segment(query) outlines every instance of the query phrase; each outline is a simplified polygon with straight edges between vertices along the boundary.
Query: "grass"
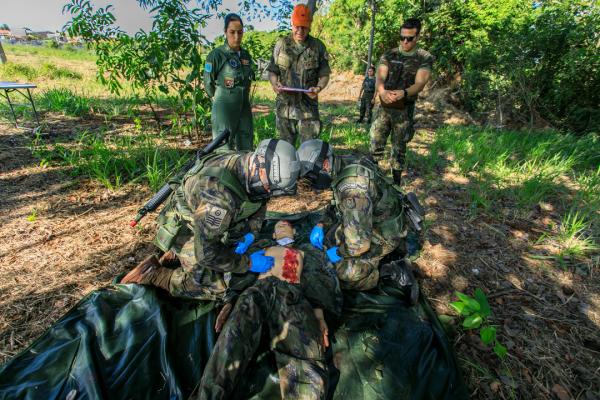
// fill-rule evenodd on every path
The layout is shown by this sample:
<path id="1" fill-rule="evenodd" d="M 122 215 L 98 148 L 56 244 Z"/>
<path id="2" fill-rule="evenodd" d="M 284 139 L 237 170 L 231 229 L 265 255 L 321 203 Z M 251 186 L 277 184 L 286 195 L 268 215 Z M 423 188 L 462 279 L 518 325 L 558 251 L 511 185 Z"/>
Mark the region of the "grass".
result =
<path id="1" fill-rule="evenodd" d="M 41 59 L 56 58 L 73 61 L 95 61 L 96 57 L 94 53 L 84 48 L 78 48 L 70 45 L 66 45 L 60 48 L 56 48 L 44 46 L 35 46 L 23 44 L 3 44 L 3 47 L 10 59 L 10 55 L 22 56 L 31 55 Z"/>
<path id="2" fill-rule="evenodd" d="M 421 165 L 427 174 L 433 174 L 438 170 L 449 165 L 470 179 L 467 188 L 471 201 L 470 212 L 471 218 L 475 218 L 481 213 L 500 217 L 502 209 L 511 208 L 521 215 L 527 215 L 535 205 L 542 202 L 555 204 L 559 210 L 565 210 L 559 228 L 550 240 L 558 246 L 557 258 L 582 257 L 599 250 L 595 238 L 599 237 L 600 219 L 597 211 L 600 207 L 600 140 L 596 135 L 576 136 L 552 131 L 529 132 L 502 130 L 492 130 L 475 127 L 444 127 L 437 131 L 428 156 L 424 157 Z"/>
<path id="3" fill-rule="evenodd" d="M 135 136 L 106 136 L 101 133 L 82 131 L 78 136 L 74 143 L 67 143 L 47 144 L 38 134 L 32 142 L 30 148 L 34 156 L 38 158 L 41 166 L 67 166 L 72 176 L 81 176 L 98 181 L 106 188 L 114 190 L 128 183 L 139 182 L 148 184 L 152 190 L 158 190 L 172 173 L 179 170 L 189 157 L 186 152 L 160 145 L 160 138 L 155 135 L 142 134 Z"/>

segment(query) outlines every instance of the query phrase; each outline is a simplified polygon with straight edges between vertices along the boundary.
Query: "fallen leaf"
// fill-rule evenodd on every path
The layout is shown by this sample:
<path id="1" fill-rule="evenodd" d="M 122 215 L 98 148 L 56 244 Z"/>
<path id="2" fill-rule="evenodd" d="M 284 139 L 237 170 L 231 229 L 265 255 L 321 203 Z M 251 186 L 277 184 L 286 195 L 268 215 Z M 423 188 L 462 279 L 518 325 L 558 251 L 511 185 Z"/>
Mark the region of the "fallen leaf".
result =
<path id="1" fill-rule="evenodd" d="M 570 400 L 572 399 L 567 390 L 560 385 L 559 384 L 555 384 L 552 388 L 552 392 L 561 400 Z"/>
<path id="2" fill-rule="evenodd" d="M 497 381 L 495 381 L 490 384 L 490 389 L 495 393 L 497 393 L 500 389 L 501 383 Z"/>

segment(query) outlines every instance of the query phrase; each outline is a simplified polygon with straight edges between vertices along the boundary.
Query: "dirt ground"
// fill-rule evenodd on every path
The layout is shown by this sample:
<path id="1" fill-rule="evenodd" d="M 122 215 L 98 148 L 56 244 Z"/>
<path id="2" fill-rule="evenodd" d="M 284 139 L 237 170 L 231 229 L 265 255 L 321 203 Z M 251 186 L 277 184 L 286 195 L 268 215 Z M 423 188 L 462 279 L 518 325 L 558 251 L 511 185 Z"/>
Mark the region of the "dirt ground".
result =
<path id="1" fill-rule="evenodd" d="M 596 399 L 600 389 L 600 288 L 597 265 L 590 265 L 589 270 L 556 268 L 550 261 L 536 256 L 536 240 L 547 230 L 548 222 L 558 217 L 551 205 L 542 204 L 525 215 L 514 215 L 509 207 L 502 211 L 502 220 L 479 217 L 473 220 L 469 215 L 470 198 L 465 188 L 469 179 L 446 167 L 433 182 L 426 182 L 417 164 L 407 178 L 407 189 L 416 191 L 427 208 L 427 218 L 430 222 L 422 255 L 416 263 L 423 290 L 439 314 L 454 315 L 448 305 L 457 289 L 469 293 L 476 287 L 482 288 L 489 297 L 493 312 L 492 323 L 497 326 L 500 339 L 508 348 L 508 357 L 502 362 L 472 334 L 463 332 L 455 320 L 453 339 L 473 398 L 566 399 Z M 110 284 L 113 278 L 131 268 L 153 250 L 151 242 L 155 230 L 154 215 L 150 215 L 135 229 L 129 227 L 129 221 L 152 192 L 143 186 L 128 186 L 116 191 L 107 190 L 95 183 L 72 178 L 59 167 L 40 167 L 27 147 L 31 139 L 30 130 L 14 128 L 0 123 L 0 361 L 5 362 L 28 345 L 79 300 L 91 291 Z M 416 115 L 419 130 L 410 147 L 418 153 L 426 153 L 437 126 L 446 123 L 471 123 L 470 118 L 444 101 L 444 93 L 437 89 L 420 101 Z M 330 195 L 326 191 L 317 195 L 302 185 L 296 198 L 274 199 L 270 204 L 270 210 L 293 212 L 318 209 L 329 202 Z M 333 81 L 320 101 L 355 101 L 361 77 L 342 77 Z M 73 129 L 96 121 L 66 120 L 54 115 L 45 115 L 51 135 L 69 135 Z"/>

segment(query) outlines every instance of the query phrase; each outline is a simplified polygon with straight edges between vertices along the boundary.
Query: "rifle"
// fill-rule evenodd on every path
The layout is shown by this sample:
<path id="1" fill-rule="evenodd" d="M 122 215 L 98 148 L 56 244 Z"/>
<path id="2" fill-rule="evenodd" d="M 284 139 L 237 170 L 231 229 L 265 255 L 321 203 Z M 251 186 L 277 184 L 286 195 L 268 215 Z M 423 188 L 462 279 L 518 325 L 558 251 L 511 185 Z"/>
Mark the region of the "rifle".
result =
<path id="1" fill-rule="evenodd" d="M 167 199 L 177 186 L 165 183 L 161 189 L 141 208 L 139 209 L 135 218 L 130 223 L 130 227 L 135 227 L 146 214 L 155 210 Z M 193 157 L 185 164 L 176 177 L 183 177 L 187 171 L 193 167 L 197 160 L 214 151 L 218 147 L 224 143 L 229 139 L 230 132 L 229 129 L 225 129 L 205 147 L 197 152 L 195 157 Z"/>

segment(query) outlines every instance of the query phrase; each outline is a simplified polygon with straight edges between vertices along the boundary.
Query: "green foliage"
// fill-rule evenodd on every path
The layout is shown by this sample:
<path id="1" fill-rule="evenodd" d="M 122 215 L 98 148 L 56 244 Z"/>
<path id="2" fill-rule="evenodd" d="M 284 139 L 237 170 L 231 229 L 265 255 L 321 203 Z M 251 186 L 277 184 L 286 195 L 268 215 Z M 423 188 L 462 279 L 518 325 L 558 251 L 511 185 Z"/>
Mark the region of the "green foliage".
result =
<path id="1" fill-rule="evenodd" d="M 63 78 L 68 79 L 81 80 L 83 76 L 79 73 L 63 67 L 57 67 L 55 64 L 45 63 L 40 67 L 39 71 L 41 75 L 47 77 L 51 79 L 59 79 Z"/>
<path id="2" fill-rule="evenodd" d="M 82 75 L 67 68 L 61 67 L 48 63 L 44 63 L 41 67 L 37 68 L 30 65 L 18 63 L 9 62 L 3 65 L 0 65 L 0 73 L 3 79 L 18 81 L 22 80 L 29 81 L 33 81 L 39 78 L 56 79 L 69 79 L 80 80 L 82 79 Z"/>
<path id="3" fill-rule="evenodd" d="M 180 169 L 189 156 L 183 152 L 163 146 L 157 145 L 156 137 L 143 134 L 135 136 L 124 136 L 108 137 L 98 133 L 83 131 L 78 136 L 75 143 L 56 144 L 52 145 L 45 142 L 38 134 L 29 147 L 33 155 L 40 160 L 40 164 L 63 166 L 68 167 L 73 176 L 81 176 L 98 181 L 107 188 L 113 190 L 118 188 L 127 183 L 141 181 L 147 183 L 152 190 L 159 190 L 172 172 Z"/>
<path id="4" fill-rule="evenodd" d="M 64 88 L 60 89 L 51 89 L 44 92 L 37 100 L 38 104 L 43 110 L 63 113 L 65 115 L 81 117 L 87 115 L 91 112 L 91 106 L 90 99 L 87 97 L 79 96 L 69 89 Z"/>
<path id="5" fill-rule="evenodd" d="M 470 111 L 494 124 L 518 123 L 532 126 L 540 121 L 547 121 L 562 129 L 578 132 L 598 131 L 600 124 L 600 60 L 597 56 L 597 28 L 600 24 L 600 6 L 594 1 L 565 0 L 558 2 L 533 2 L 522 0 L 507 0 L 500 3 L 494 0 L 458 0 L 426 2 L 414 2 L 406 0 L 376 0 L 377 6 L 374 45 L 375 60 L 386 50 L 398 46 L 398 37 L 401 24 L 406 18 L 417 17 L 423 20 L 422 46 L 436 56 L 435 71 L 438 79 L 447 82 L 459 78 L 459 95 Z M 371 11 L 365 0 L 334 0 L 323 17 L 317 18 L 313 29 L 327 43 L 335 68 L 363 73 L 367 56 Z"/>
<path id="6" fill-rule="evenodd" d="M 197 129 L 202 128 L 207 122 L 209 106 L 209 100 L 201 87 L 203 60 L 200 52 L 204 39 L 199 30 L 204 26 L 209 14 L 203 14 L 201 10 L 188 8 L 189 0 L 139 1 L 140 5 L 149 8 L 153 19 L 152 29 L 148 32 L 140 30 L 132 38 L 114 25 L 115 20 L 111 6 L 94 10 L 89 0 L 71 0 L 63 9 L 74 17 L 66 26 L 70 35 L 81 36 L 97 54 L 98 79 L 114 93 L 119 94 L 123 88 L 122 81 L 128 81 L 134 90 L 142 91 L 151 105 L 160 93 L 170 97 L 178 115 L 184 117 L 191 112 L 191 125 Z"/>
<path id="7" fill-rule="evenodd" d="M 474 293 L 474 298 L 460 292 L 455 293 L 459 300 L 449 304 L 460 316 L 464 317 L 462 327 L 468 330 L 475 329 L 479 329 L 480 340 L 487 346 L 493 345 L 493 351 L 499 358 L 503 359 L 507 353 L 507 349 L 500 342 L 497 337 L 497 329 L 489 324 L 488 319 L 491 315 L 491 310 L 487 298 L 481 289 L 477 288 Z"/>

